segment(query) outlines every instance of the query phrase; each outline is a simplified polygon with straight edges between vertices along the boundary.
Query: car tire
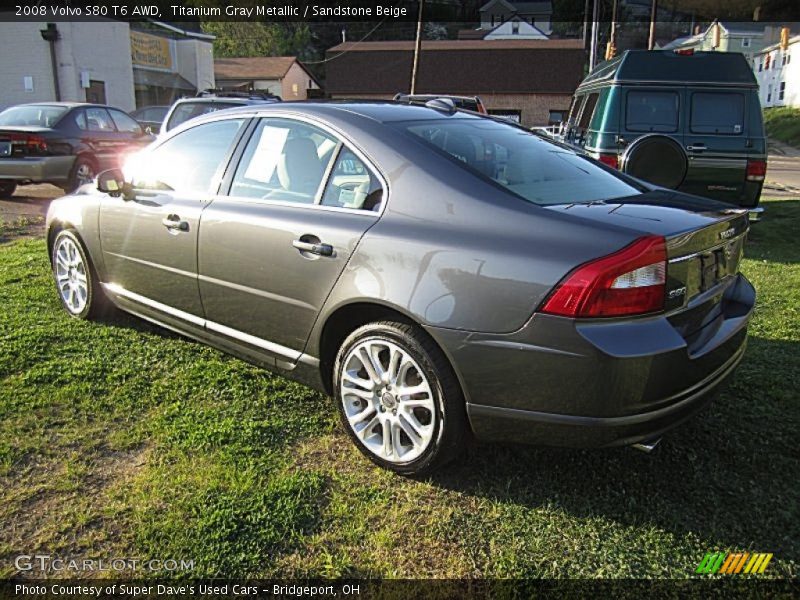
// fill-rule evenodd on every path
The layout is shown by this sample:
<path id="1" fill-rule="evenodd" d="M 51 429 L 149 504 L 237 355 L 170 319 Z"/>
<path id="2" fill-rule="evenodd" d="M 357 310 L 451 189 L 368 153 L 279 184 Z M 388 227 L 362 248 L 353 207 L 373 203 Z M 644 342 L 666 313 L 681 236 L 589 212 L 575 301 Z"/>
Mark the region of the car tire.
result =
<path id="1" fill-rule="evenodd" d="M 65 310 L 72 317 L 82 319 L 95 319 L 106 313 L 109 303 L 100 285 L 96 272 L 82 243 L 74 231 L 66 229 L 59 232 L 54 240 L 52 247 L 51 264 L 58 295 Z"/>
<path id="2" fill-rule="evenodd" d="M 453 370 L 438 346 L 423 332 L 410 324 L 386 321 L 367 324 L 353 331 L 341 345 L 334 364 L 333 388 L 334 396 L 344 428 L 361 452 L 377 465 L 403 475 L 422 476 L 434 471 L 455 458 L 466 448 L 470 438 L 463 395 Z"/>
<path id="3" fill-rule="evenodd" d="M 648 134 L 637 139 L 627 147 L 620 160 L 620 167 L 623 172 L 630 175 L 668 189 L 677 189 L 684 181 L 688 172 L 688 158 L 682 146 L 672 138 L 666 135 Z"/>
<path id="4" fill-rule="evenodd" d="M 0 183 L 0 199 L 7 199 L 11 197 L 14 193 L 16 189 L 17 185 L 14 181 L 8 180 L 2 180 Z"/>
<path id="5" fill-rule="evenodd" d="M 96 163 L 90 156 L 78 156 L 75 161 L 71 170 L 67 184 L 66 192 L 69 193 L 74 191 L 83 184 L 91 182 L 97 174 L 97 168 Z"/>

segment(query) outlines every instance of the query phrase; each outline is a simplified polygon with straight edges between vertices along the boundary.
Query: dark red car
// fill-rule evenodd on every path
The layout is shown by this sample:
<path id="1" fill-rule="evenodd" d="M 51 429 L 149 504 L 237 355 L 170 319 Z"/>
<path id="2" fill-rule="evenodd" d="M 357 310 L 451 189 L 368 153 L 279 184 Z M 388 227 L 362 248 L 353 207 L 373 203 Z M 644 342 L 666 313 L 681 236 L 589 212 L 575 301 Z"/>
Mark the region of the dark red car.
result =
<path id="1" fill-rule="evenodd" d="M 11 196 L 18 185 L 37 183 L 51 183 L 69 192 L 84 183 L 92 181 L 98 172 L 119 165 L 120 157 L 138 149 L 154 139 L 146 133 L 139 123 L 123 111 L 108 106 L 86 103 L 48 102 L 18 105 L 0 112 L 0 199 Z"/>

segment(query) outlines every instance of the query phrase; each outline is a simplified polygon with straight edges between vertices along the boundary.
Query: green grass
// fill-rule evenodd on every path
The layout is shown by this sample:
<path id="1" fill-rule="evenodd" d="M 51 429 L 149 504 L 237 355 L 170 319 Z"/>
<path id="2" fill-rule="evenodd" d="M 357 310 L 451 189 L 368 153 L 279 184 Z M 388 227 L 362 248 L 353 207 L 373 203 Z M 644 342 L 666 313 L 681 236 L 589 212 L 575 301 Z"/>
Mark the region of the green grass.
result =
<path id="1" fill-rule="evenodd" d="M 800 425 L 800 249 L 800 200 L 768 201 L 766 219 L 753 228 L 743 269 L 759 290 L 759 298 L 746 357 L 729 389 L 705 412 L 668 436 L 652 456 L 625 449 L 589 451 L 483 445 L 440 475 L 424 481 L 404 479 L 371 467 L 340 431 L 330 399 L 203 346 L 121 314 L 95 324 L 70 319 L 60 310 L 50 278 L 43 240 L 22 238 L 0 247 L 0 575 L 13 575 L 13 556 L 40 552 L 69 557 L 128 557 L 195 560 L 193 575 L 451 577 L 689 577 L 706 552 L 720 550 L 774 552 L 767 575 L 796 578 L 800 561 L 798 434 Z"/>
<path id="2" fill-rule="evenodd" d="M 800 109 L 788 107 L 782 107 L 778 108 L 770 108 L 764 110 L 764 123 L 768 137 L 774 138 L 794 146 L 800 147 Z"/>

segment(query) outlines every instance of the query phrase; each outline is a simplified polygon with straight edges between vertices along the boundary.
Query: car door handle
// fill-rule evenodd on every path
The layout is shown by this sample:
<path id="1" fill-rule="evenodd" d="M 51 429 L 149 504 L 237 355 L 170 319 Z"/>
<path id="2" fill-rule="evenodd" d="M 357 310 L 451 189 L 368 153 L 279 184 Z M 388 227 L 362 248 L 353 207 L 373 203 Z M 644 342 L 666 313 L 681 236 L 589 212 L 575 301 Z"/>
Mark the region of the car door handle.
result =
<path id="1" fill-rule="evenodd" d="M 165 226 L 168 230 L 175 231 L 180 231 L 184 232 L 189 231 L 189 225 L 187 221 L 181 220 L 179 216 L 175 215 L 170 215 L 162 220 L 162 225 Z"/>
<path id="2" fill-rule="evenodd" d="M 697 144 L 695 145 L 687 145 L 686 148 L 688 151 L 697 152 L 702 152 L 706 150 L 707 148 L 705 144 Z"/>
<path id="3" fill-rule="evenodd" d="M 323 243 L 316 243 L 306 242 L 299 239 L 292 241 L 292 245 L 299 250 L 306 252 L 323 256 L 333 256 L 333 248 L 331 245 Z"/>

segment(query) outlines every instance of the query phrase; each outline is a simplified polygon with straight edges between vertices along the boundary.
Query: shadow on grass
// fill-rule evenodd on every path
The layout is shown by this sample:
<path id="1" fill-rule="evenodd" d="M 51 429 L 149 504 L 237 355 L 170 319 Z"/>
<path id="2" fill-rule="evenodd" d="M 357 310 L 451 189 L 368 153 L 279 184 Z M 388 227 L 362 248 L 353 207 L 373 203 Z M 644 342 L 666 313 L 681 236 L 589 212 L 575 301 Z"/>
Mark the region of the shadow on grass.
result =
<path id="1" fill-rule="evenodd" d="M 783 200 L 779 201 L 767 201 L 761 205 L 766 209 L 762 221 L 751 225 L 745 250 L 745 257 L 749 259 L 791 263 L 800 262 L 800 252 L 797 245 L 797 233 L 800 228 L 800 200 Z"/>
<path id="2" fill-rule="evenodd" d="M 632 528 L 648 524 L 679 535 L 694 534 L 722 548 L 775 552 L 778 558 L 797 560 L 800 516 L 797 503 L 800 473 L 797 460 L 796 433 L 800 424 L 800 405 L 792 397 L 799 377 L 778 368 L 772 373 L 762 373 L 769 357 L 799 357 L 800 344 L 754 338 L 735 378 L 711 405 L 693 419 L 667 434 L 658 448 L 649 456 L 631 448 L 580 450 L 480 444 L 469 456 L 433 479 L 433 484 L 507 505 L 513 503 L 528 507 L 561 510 L 577 518 L 607 518 Z"/>

